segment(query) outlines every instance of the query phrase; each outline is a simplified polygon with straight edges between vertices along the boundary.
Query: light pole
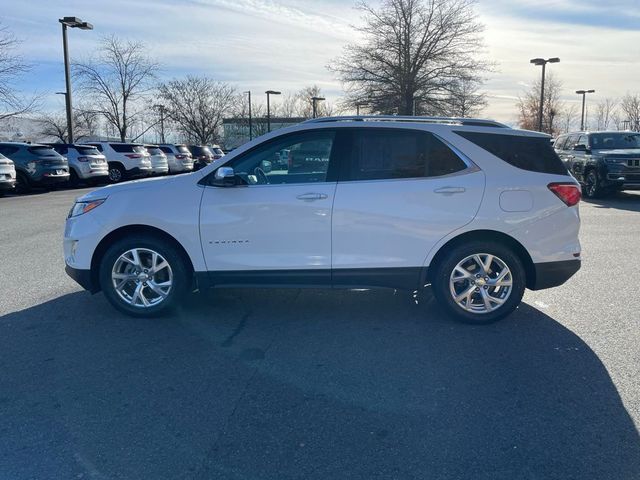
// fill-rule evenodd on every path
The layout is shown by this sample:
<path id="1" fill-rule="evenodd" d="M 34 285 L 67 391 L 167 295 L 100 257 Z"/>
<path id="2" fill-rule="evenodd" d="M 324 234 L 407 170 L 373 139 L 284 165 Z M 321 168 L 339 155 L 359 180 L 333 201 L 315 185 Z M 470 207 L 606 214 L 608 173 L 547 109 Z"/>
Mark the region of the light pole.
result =
<path id="1" fill-rule="evenodd" d="M 585 124 L 585 112 L 586 94 L 589 93 L 595 93 L 595 90 L 591 89 L 592 90 L 578 90 L 574 93 L 581 95 L 582 95 L 582 109 L 581 122 L 581 126 L 580 130 L 584 132 Z"/>
<path id="2" fill-rule="evenodd" d="M 324 97 L 313 96 L 315 97 L 311 97 L 312 104 L 313 110 L 313 118 L 316 118 L 317 116 L 317 102 L 326 100 L 325 99 Z"/>
<path id="3" fill-rule="evenodd" d="M 248 95 L 248 104 L 249 124 L 249 130 L 250 142 L 252 139 L 252 110 L 251 95 L 251 91 L 247 91 L 243 93 L 249 94 Z"/>
<path id="4" fill-rule="evenodd" d="M 166 143 L 165 138 L 165 134 L 164 123 L 166 107 L 164 105 L 160 104 L 156 104 L 152 106 L 160 111 L 160 115 L 161 137 L 161 142 L 162 144 Z"/>
<path id="5" fill-rule="evenodd" d="M 271 130 L 270 115 L 270 95 L 279 95 L 282 93 L 279 91 L 269 90 L 265 92 L 267 96 L 267 122 L 268 132 L 272 131 Z"/>
<path id="6" fill-rule="evenodd" d="M 547 59 L 537 58 L 530 60 L 530 63 L 538 66 L 542 66 L 542 71 L 541 90 L 539 110 L 538 123 L 538 131 L 543 132 L 543 118 L 544 96 L 545 79 L 546 63 L 559 63 L 560 59 L 556 57 Z"/>
<path id="7" fill-rule="evenodd" d="M 79 28 L 83 30 L 93 30 L 93 25 L 76 17 L 64 17 L 58 21 L 62 24 L 63 47 L 65 70 L 66 94 L 65 96 L 66 104 L 67 128 L 68 132 L 68 143 L 73 143 L 72 105 L 71 90 L 70 72 L 68 48 L 67 35 L 67 27 L 74 28 Z"/>

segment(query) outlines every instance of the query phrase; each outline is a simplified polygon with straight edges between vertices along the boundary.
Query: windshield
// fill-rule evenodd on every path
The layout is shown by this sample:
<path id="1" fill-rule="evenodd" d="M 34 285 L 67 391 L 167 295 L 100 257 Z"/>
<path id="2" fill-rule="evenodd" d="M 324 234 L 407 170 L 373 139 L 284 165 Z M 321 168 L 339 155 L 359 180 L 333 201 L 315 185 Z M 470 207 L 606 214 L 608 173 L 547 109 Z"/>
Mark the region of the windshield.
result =
<path id="1" fill-rule="evenodd" d="M 613 133 L 608 133 L 592 134 L 590 137 L 591 148 L 594 150 L 603 149 L 611 150 L 616 149 L 640 149 L 640 134 L 636 133 L 615 132 Z"/>

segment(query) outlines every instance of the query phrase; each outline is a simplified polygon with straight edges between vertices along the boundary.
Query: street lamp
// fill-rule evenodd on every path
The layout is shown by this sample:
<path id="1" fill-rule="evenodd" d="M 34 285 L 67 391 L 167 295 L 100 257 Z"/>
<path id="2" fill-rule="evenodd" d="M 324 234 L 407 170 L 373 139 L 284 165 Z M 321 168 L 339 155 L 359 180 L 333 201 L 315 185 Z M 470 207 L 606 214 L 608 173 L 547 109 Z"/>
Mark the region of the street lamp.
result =
<path id="1" fill-rule="evenodd" d="M 72 107 L 69 60 L 67 37 L 67 27 L 74 28 L 79 28 L 83 30 L 93 30 L 93 25 L 76 17 L 64 17 L 58 20 L 62 25 L 63 46 L 65 70 L 66 93 L 65 97 L 66 103 L 67 129 L 68 131 L 68 143 L 73 143 Z"/>
<path id="2" fill-rule="evenodd" d="M 243 93 L 249 94 L 248 95 L 248 105 L 249 109 L 248 111 L 249 117 L 249 130 L 250 142 L 252 139 L 252 110 L 251 95 L 251 91 L 247 91 Z"/>
<path id="3" fill-rule="evenodd" d="M 311 96 L 313 111 L 313 118 L 316 118 L 317 116 L 317 102 L 327 100 L 323 97 L 319 97 L 316 96 L 312 97 Z"/>
<path id="4" fill-rule="evenodd" d="M 592 90 L 578 90 L 574 93 L 581 95 L 582 95 L 582 109 L 581 122 L 581 126 L 580 130 L 584 132 L 585 124 L 585 112 L 586 94 L 591 93 L 595 93 L 595 90 L 591 89 Z"/>
<path id="5" fill-rule="evenodd" d="M 161 137 L 161 142 L 162 144 L 166 143 L 165 138 L 165 134 L 164 123 L 166 108 L 164 105 L 160 104 L 156 104 L 152 107 L 159 110 L 160 114 Z"/>
<path id="6" fill-rule="evenodd" d="M 539 58 L 531 59 L 530 63 L 538 66 L 542 66 L 541 94 L 540 99 L 539 111 L 538 126 L 538 131 L 542 132 L 543 120 L 544 91 L 545 79 L 546 63 L 559 63 L 560 59 L 556 57 L 552 58 L 546 59 Z"/>
<path id="7" fill-rule="evenodd" d="M 279 91 L 269 90 L 265 92 L 267 96 L 267 122 L 268 132 L 272 131 L 271 130 L 270 117 L 270 95 L 279 95 L 282 93 Z"/>

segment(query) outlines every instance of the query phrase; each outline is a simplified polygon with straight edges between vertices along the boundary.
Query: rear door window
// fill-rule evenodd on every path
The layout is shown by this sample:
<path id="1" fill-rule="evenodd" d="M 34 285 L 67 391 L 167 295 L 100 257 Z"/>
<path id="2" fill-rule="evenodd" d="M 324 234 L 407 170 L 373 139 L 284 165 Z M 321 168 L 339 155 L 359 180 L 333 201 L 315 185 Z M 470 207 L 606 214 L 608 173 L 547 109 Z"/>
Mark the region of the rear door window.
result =
<path id="1" fill-rule="evenodd" d="M 565 136 L 561 136 L 559 137 L 558 137 L 553 146 L 556 150 L 563 150 L 566 142 L 567 141 L 567 137 Z"/>
<path id="2" fill-rule="evenodd" d="M 443 142 L 432 133 L 414 130 L 367 128 L 353 130 L 350 168 L 346 179 L 353 180 L 372 180 L 433 177 L 441 176 L 457 172 L 467 168 L 466 163 Z"/>
<path id="3" fill-rule="evenodd" d="M 564 175 L 568 174 L 567 170 L 549 142 L 548 138 L 516 135 L 456 131 L 455 133 L 470 141 L 500 159 L 513 166 L 524 170 L 542 173 Z"/>

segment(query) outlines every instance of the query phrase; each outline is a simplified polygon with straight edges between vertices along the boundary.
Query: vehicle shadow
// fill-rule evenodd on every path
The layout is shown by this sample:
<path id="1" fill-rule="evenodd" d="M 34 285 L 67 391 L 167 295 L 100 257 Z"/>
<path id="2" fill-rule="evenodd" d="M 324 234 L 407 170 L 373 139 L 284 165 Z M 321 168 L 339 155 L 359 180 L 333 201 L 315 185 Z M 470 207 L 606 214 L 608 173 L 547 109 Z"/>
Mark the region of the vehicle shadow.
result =
<path id="1" fill-rule="evenodd" d="M 618 192 L 611 196 L 603 198 L 593 199 L 583 199 L 584 202 L 589 203 L 599 208 L 608 208 L 640 212 L 640 192 L 630 192 L 624 191 L 622 192 Z"/>
<path id="2" fill-rule="evenodd" d="M 442 316 L 428 293 L 418 297 L 390 291 L 252 290 L 220 290 L 191 298 L 173 315 L 151 320 L 131 319 L 115 313 L 101 296 L 78 292 L 0 318 L 1 377 L 0 396 L 2 457 L 0 478 L 75 478 L 82 474 L 98 478 L 311 478 L 582 479 L 640 479 L 640 437 L 603 363 L 583 340 L 552 318 L 525 303 L 504 322 L 482 327 L 457 324 Z"/>

